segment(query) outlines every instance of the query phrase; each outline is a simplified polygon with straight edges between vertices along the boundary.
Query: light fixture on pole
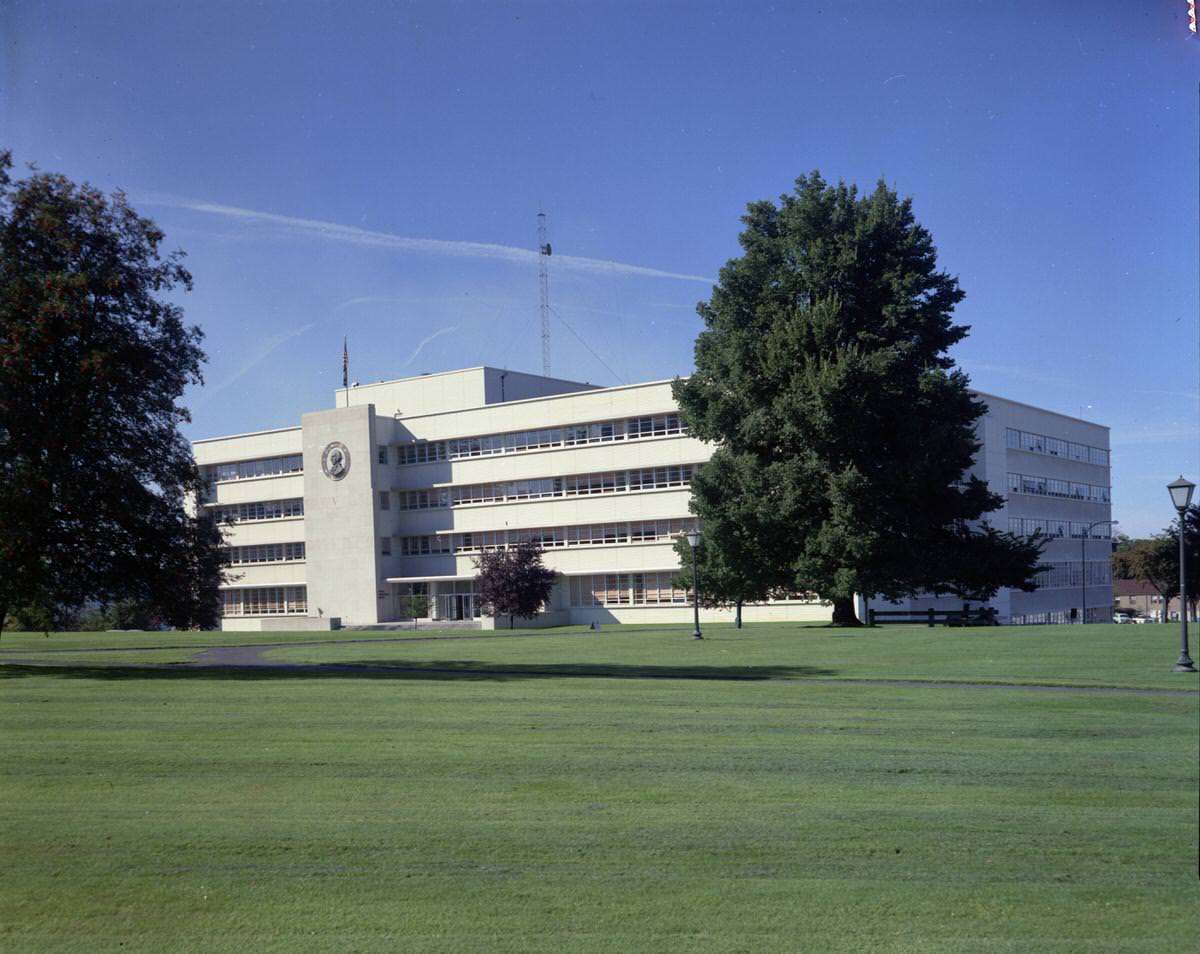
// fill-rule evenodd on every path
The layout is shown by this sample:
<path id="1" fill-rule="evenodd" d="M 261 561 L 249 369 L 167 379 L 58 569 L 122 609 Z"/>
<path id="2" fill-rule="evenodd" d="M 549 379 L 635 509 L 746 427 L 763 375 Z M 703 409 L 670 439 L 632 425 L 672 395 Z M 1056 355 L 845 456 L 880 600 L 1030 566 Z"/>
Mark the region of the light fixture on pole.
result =
<path id="1" fill-rule="evenodd" d="M 698 583 L 697 550 L 701 535 L 698 529 L 686 533 L 685 537 L 691 549 L 691 560 L 693 572 L 693 588 L 694 630 L 691 638 L 698 640 L 703 638 L 700 629 L 698 607 Z"/>
<path id="2" fill-rule="evenodd" d="M 1081 535 L 1081 591 L 1080 624 L 1086 623 L 1086 543 L 1090 536 L 1092 530 L 1096 527 L 1102 525 L 1117 525 L 1120 521 L 1114 520 L 1094 522 L 1085 527 Z"/>
<path id="3" fill-rule="evenodd" d="M 1197 672 L 1188 650 L 1187 612 L 1186 595 L 1186 554 L 1185 539 L 1186 517 L 1196 485 L 1181 477 L 1167 486 L 1172 502 L 1178 513 L 1179 527 L 1180 618 L 1181 626 L 1181 655 L 1171 671 L 1178 672 Z"/>

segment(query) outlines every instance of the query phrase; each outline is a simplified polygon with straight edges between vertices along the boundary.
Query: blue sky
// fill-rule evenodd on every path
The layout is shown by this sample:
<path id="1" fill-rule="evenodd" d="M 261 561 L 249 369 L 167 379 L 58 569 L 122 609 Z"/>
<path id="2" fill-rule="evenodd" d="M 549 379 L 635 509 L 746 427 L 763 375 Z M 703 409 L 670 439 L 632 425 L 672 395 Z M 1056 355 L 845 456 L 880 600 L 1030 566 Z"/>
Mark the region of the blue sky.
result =
<path id="1" fill-rule="evenodd" d="M 1115 516 L 1135 536 L 1161 528 L 1172 517 L 1164 485 L 1182 472 L 1200 480 L 1200 344 L 1197 301 L 1200 41 L 1187 35 L 1184 1 L 860 3 L 646 2 L 199 3 L 0 1 L 0 142 L 25 162 L 126 193 L 186 251 L 196 288 L 181 301 L 207 335 L 206 386 L 189 394 L 192 438 L 296 423 L 301 412 L 331 405 L 347 334 L 353 378 L 364 382 L 485 363 L 540 370 L 535 213 L 544 207 L 550 224 L 553 373 L 605 385 L 688 374 L 699 321 L 694 311 L 722 264 L 738 252 L 739 217 L 748 201 L 779 196 L 805 170 L 871 187 L 880 176 L 914 199 L 916 213 L 968 295 L 957 315 L 974 330 L 953 354 L 979 389 L 1111 425 Z"/>

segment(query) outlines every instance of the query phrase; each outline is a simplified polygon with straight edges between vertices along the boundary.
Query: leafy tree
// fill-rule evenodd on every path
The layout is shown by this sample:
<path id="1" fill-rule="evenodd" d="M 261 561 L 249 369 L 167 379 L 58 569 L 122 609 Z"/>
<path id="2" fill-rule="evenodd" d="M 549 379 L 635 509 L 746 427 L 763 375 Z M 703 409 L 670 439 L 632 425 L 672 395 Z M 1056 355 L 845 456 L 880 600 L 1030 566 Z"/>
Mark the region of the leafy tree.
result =
<path id="1" fill-rule="evenodd" d="M 418 619 L 427 617 L 430 609 L 431 602 L 427 595 L 414 593 L 401 596 L 398 602 L 399 616 L 412 619 L 414 629 L 418 628 Z"/>
<path id="2" fill-rule="evenodd" d="M 1144 582 L 1164 598 L 1164 608 L 1171 598 L 1178 595 L 1179 588 L 1177 538 L 1160 535 L 1152 538 L 1132 539 L 1128 545 L 1113 554 L 1113 571 L 1117 578 Z"/>
<path id="3" fill-rule="evenodd" d="M 768 515 L 758 512 L 759 497 L 744 487 L 743 480 L 753 480 L 754 473 L 739 473 L 736 458 L 720 457 L 693 476 L 692 492 L 694 497 L 703 501 L 702 508 L 705 515 L 704 530 L 696 550 L 700 605 L 708 608 L 734 606 L 736 627 L 741 628 L 743 604 L 758 602 L 787 591 L 790 580 L 786 574 L 773 579 L 762 570 L 770 561 L 770 553 L 764 549 L 774 530 Z M 676 540 L 675 549 L 680 558 L 681 570 L 673 582 L 676 586 L 690 590 L 692 586 L 692 549 L 684 537 Z M 730 486 L 737 486 L 740 492 L 728 493 Z"/>
<path id="4" fill-rule="evenodd" d="M 998 531 L 985 521 L 977 528 L 960 522 L 953 526 L 935 555 L 942 564 L 933 577 L 941 582 L 931 591 L 949 593 L 969 602 L 986 602 L 995 596 L 1002 585 L 1008 585 L 1029 592 L 1037 589 L 1029 568 L 1037 569 L 1041 552 L 1048 538 L 1040 533 L 1023 536 Z"/>
<path id="5" fill-rule="evenodd" d="M 14 183 L 10 153 L 0 151 L 0 626 L 11 607 L 23 604 L 74 606 L 127 599 L 148 602 L 175 625 L 209 623 L 219 574 L 213 553 L 220 533 L 186 512 L 185 503 L 201 487 L 188 445 L 177 429 L 190 415 L 177 402 L 188 384 L 201 382 L 201 331 L 184 325 L 181 309 L 168 298 L 173 289 L 192 285 L 179 253 L 161 255 L 162 231 L 136 214 L 119 191 L 109 198 L 87 185 L 77 185 L 60 175 L 38 173 Z"/>
<path id="6" fill-rule="evenodd" d="M 1147 583 L 1164 599 L 1164 608 L 1179 595 L 1179 522 L 1178 518 L 1161 533 L 1149 538 L 1131 540 L 1127 546 L 1118 549 L 1113 556 L 1113 572 L 1118 578 L 1135 580 Z M 1192 505 L 1184 514 L 1186 560 L 1187 577 L 1185 583 L 1186 600 L 1191 608 L 1191 617 L 1196 617 L 1196 604 L 1200 597 L 1200 506 Z"/>
<path id="7" fill-rule="evenodd" d="M 931 235 L 914 220 L 911 204 L 882 183 L 867 197 L 843 183 L 831 187 L 816 173 L 798 178 L 793 194 L 749 205 L 740 239 L 744 254 L 724 265 L 710 300 L 697 306 L 706 326 L 695 342 L 695 373 L 673 387 L 692 434 L 718 446 L 694 483 L 692 508 L 707 524 L 722 498 L 755 495 L 731 506 L 752 512 L 763 539 L 761 573 L 773 587 L 786 579 L 788 590 L 815 590 L 834 603 L 834 623 L 857 625 L 852 596 L 858 592 L 898 599 L 919 592 L 951 589 L 944 549 L 970 553 L 973 540 L 993 554 L 1005 541 L 971 525 L 1003 502 L 967 471 L 979 446 L 973 427 L 986 408 L 968 392 L 968 380 L 946 353 L 969 329 L 951 322 L 952 309 L 964 297 L 956 279 L 938 269 Z M 1011 561 L 988 561 L 1006 574 L 995 585 L 1026 586 L 1037 568 L 1029 551 L 1015 551 Z"/>
<path id="8" fill-rule="evenodd" d="M 542 549 L 535 543 L 526 540 L 506 550 L 484 551 L 475 562 L 478 573 L 476 580 L 476 592 L 483 606 L 494 616 L 508 615 L 510 629 L 515 616 L 530 618 L 536 615 L 549 598 L 557 576 L 556 572 L 545 567 L 542 562 Z"/>

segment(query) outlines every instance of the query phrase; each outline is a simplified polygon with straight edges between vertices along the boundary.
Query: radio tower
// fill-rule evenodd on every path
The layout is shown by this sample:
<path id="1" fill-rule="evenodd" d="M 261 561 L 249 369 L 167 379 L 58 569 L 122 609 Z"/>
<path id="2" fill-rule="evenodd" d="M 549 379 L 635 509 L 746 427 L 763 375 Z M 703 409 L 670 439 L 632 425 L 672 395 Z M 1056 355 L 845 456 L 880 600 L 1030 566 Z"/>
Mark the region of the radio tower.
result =
<path id="1" fill-rule="evenodd" d="M 542 359 L 542 371 L 544 376 L 549 377 L 551 373 L 550 342 L 550 312 L 548 279 L 548 260 L 552 253 L 551 246 L 547 240 L 546 217 L 544 212 L 538 211 L 539 274 Z"/>

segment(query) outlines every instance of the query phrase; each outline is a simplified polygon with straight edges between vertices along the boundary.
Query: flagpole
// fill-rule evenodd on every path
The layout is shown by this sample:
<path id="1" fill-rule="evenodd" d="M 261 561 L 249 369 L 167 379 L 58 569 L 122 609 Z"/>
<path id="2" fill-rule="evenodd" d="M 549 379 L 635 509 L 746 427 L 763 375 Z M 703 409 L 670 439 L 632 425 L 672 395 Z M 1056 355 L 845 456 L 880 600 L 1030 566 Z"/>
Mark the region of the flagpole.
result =
<path id="1" fill-rule="evenodd" d="M 348 407 L 348 339 L 344 335 L 343 352 L 343 389 L 345 393 L 345 407 Z"/>

